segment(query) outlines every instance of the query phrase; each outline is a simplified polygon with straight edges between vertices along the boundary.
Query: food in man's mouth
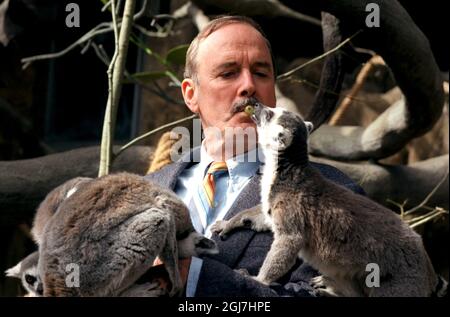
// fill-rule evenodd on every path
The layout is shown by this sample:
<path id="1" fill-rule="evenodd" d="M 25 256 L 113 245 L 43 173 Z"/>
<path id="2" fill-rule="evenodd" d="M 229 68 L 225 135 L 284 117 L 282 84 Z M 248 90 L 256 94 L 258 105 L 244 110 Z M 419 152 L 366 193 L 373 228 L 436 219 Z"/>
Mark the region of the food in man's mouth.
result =
<path id="1" fill-rule="evenodd" d="M 254 113 L 254 107 L 252 105 L 248 105 L 244 108 L 244 112 L 249 116 L 252 116 Z"/>

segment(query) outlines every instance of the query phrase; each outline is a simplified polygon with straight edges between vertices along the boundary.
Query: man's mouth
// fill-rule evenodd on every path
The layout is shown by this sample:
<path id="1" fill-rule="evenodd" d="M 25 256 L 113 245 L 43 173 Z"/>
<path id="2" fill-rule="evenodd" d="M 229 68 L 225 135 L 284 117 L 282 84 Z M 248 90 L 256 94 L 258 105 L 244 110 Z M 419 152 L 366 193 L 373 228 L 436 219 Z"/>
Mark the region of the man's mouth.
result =
<path id="1" fill-rule="evenodd" d="M 244 112 L 246 107 L 248 106 L 252 106 L 254 107 L 259 103 L 257 99 L 253 97 L 249 97 L 251 98 L 246 98 L 238 102 L 233 105 L 232 113 L 235 114 L 239 112 Z"/>
<path id="2" fill-rule="evenodd" d="M 258 125 L 260 124 L 260 117 L 265 107 L 262 103 L 259 102 L 256 98 L 252 97 L 251 98 L 247 98 L 242 100 L 234 105 L 232 113 L 235 114 L 241 112 L 245 112 L 247 116 L 249 116 L 252 120 L 254 122 Z"/>

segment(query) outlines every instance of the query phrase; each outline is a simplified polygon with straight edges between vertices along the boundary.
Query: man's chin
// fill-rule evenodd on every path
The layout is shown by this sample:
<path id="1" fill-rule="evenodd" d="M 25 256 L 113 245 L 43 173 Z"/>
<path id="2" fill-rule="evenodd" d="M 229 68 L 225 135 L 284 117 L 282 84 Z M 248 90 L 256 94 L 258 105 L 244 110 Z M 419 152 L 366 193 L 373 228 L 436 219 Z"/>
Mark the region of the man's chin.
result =
<path id="1" fill-rule="evenodd" d="M 254 122 L 247 114 L 243 113 L 239 113 L 230 120 L 228 126 L 233 127 L 239 127 L 244 129 L 247 128 L 256 128 L 256 124 Z"/>

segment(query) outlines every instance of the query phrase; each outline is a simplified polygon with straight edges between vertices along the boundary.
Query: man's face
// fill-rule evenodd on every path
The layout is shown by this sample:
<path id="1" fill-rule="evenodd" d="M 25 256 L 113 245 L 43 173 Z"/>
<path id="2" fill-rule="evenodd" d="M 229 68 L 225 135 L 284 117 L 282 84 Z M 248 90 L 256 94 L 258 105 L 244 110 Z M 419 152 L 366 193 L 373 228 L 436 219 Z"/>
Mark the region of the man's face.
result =
<path id="1" fill-rule="evenodd" d="M 251 26 L 243 23 L 234 23 L 222 27 L 211 34 L 205 39 L 200 42 L 196 62 L 197 81 L 190 79 L 185 79 L 182 86 L 183 94 L 186 103 L 193 112 L 199 113 L 204 128 L 215 127 L 223 131 L 226 127 L 237 128 L 255 128 L 254 122 L 243 112 L 233 113 L 233 106 L 240 101 L 250 97 L 254 97 L 264 104 L 272 107 L 276 104 L 274 84 L 274 72 L 269 50 L 262 35 Z"/>

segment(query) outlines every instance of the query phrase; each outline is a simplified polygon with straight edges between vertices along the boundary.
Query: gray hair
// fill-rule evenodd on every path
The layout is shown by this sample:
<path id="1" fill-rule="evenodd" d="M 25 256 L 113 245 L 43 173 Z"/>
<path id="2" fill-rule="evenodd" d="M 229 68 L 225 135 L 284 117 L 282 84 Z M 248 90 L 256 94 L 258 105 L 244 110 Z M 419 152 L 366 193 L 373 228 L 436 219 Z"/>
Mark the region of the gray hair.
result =
<path id="1" fill-rule="evenodd" d="M 184 74 L 184 78 L 191 78 L 197 81 L 197 60 L 196 60 L 200 43 L 200 42 L 219 29 L 227 25 L 237 23 L 241 23 L 250 25 L 260 33 L 264 39 L 268 48 L 270 54 L 275 76 L 275 65 L 274 58 L 271 47 L 270 43 L 259 24 L 258 24 L 252 19 L 248 17 L 242 16 L 228 16 L 222 16 L 211 21 L 205 26 L 193 40 L 190 45 L 187 51 L 186 58 L 186 62 Z"/>

